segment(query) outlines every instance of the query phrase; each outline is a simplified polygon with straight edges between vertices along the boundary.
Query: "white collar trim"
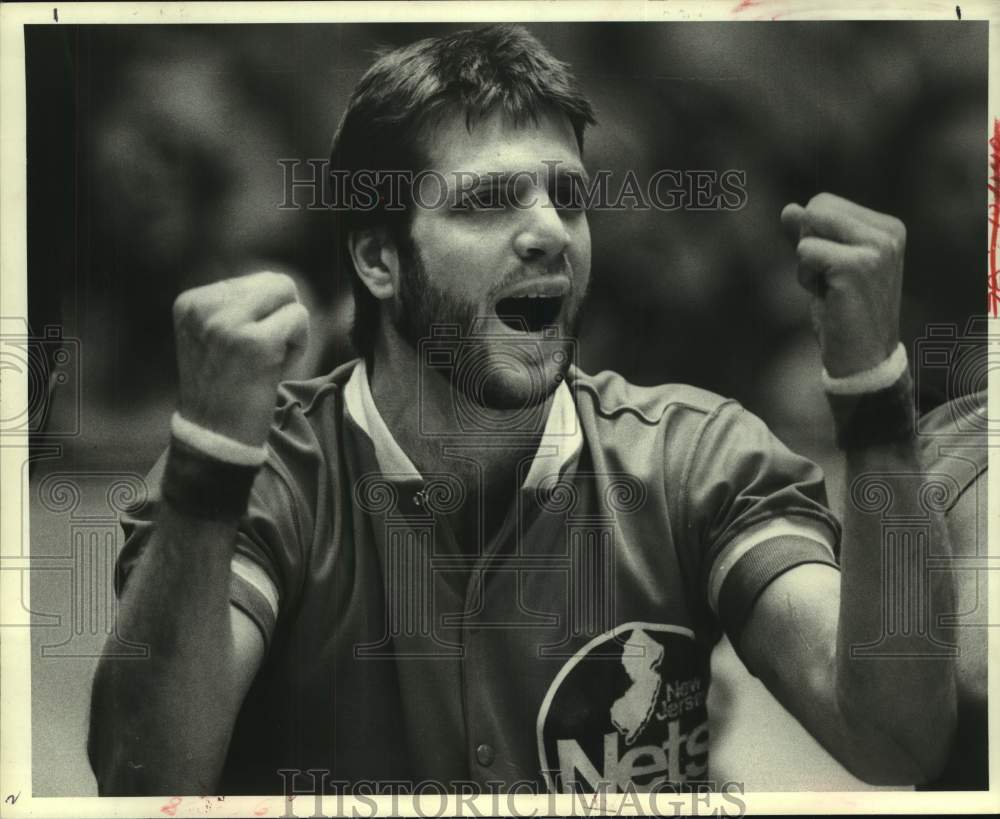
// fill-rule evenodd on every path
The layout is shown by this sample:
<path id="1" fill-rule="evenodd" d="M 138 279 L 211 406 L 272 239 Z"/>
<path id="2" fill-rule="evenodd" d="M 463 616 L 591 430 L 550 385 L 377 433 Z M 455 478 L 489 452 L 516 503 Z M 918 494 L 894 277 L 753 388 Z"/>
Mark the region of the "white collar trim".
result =
<path id="1" fill-rule="evenodd" d="M 344 388 L 344 399 L 347 412 L 372 442 L 379 467 L 384 476 L 396 479 L 414 478 L 423 481 L 422 476 L 392 435 L 376 406 L 371 392 L 364 360 L 359 360 Z M 555 391 L 542 437 L 521 489 L 535 489 L 545 477 L 558 474 L 582 447 L 583 437 L 573 397 L 564 379 Z"/>

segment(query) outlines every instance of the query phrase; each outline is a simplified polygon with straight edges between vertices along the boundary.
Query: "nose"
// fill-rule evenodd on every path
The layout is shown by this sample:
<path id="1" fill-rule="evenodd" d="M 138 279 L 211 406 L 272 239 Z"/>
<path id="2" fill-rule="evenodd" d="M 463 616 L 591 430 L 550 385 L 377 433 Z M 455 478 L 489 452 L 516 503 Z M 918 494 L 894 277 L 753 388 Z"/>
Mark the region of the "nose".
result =
<path id="1" fill-rule="evenodd" d="M 533 198 L 523 205 L 522 218 L 514 242 L 514 247 L 519 258 L 526 261 L 556 259 L 564 253 L 570 242 L 570 237 L 559 211 L 544 190 L 537 190 L 532 194 Z"/>

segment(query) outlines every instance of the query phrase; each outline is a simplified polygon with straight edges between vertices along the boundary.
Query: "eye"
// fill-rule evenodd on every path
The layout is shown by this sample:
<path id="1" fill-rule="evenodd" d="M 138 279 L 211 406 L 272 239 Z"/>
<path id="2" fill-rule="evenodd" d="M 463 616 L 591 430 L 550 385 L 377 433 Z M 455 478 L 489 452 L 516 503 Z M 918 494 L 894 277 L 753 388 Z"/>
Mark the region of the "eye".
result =
<path id="1" fill-rule="evenodd" d="M 478 203 L 475 197 L 465 194 L 458 197 L 457 201 L 451 206 L 451 210 L 457 212 L 469 212 L 477 209 Z"/>
<path id="2" fill-rule="evenodd" d="M 573 213 L 577 213 L 586 210 L 586 203 L 584 195 L 584 181 L 579 178 L 564 178 L 558 180 L 549 194 L 554 205 L 558 210 Z"/>
<path id="3" fill-rule="evenodd" d="M 460 194 L 452 209 L 459 212 L 498 211 L 507 208 L 509 204 L 509 194 L 507 186 L 500 185 L 486 187 L 460 193 Z"/>

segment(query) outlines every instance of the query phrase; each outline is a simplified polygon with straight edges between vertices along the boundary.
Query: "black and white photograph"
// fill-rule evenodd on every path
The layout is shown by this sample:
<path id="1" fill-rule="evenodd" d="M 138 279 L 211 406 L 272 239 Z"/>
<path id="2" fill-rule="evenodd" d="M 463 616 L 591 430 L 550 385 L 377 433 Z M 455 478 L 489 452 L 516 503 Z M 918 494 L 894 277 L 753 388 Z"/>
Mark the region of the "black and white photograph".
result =
<path id="1" fill-rule="evenodd" d="M 768 793 L 796 812 L 824 793 L 825 811 L 998 809 L 989 743 L 987 652 L 992 613 L 988 453 L 1000 427 L 987 392 L 997 348 L 1000 125 L 992 116 L 988 6 L 838 19 L 785 2 L 734 0 L 701 16 L 560 14 L 552 4 L 443 5 L 202 4 L 88 9 L 86 4 L 3 11 L 2 474 L 3 813 L 8 816 L 556 815 L 623 812 L 747 814 Z"/>

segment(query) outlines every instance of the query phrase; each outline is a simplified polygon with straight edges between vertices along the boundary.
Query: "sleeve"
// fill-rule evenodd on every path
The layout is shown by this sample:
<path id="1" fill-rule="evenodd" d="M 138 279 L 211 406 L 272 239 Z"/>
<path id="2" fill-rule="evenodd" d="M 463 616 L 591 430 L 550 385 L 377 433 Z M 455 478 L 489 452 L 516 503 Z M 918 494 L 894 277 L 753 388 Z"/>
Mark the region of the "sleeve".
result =
<path id="1" fill-rule="evenodd" d="M 247 511 L 241 520 L 231 567 L 229 597 L 232 604 L 244 612 L 258 626 L 268 650 L 281 612 L 293 604 L 301 572 L 303 548 L 301 513 L 287 470 L 269 444 L 269 458 L 259 472 L 252 488 Z M 160 502 L 160 483 L 167 455 L 165 451 L 147 477 L 147 501 L 140 507 L 129 511 L 120 518 L 126 541 L 116 563 L 115 582 L 116 594 L 120 595 L 132 570 L 140 560 L 154 529 Z"/>
<path id="2" fill-rule="evenodd" d="M 792 452 L 756 417 L 734 402 L 726 402 L 707 418 L 690 453 L 684 484 L 687 529 L 702 551 L 700 585 L 710 607 L 735 647 L 755 601 L 771 581 L 787 570 L 805 563 L 822 563 L 836 567 L 841 531 L 839 522 L 828 507 L 823 473 L 815 463 Z"/>

